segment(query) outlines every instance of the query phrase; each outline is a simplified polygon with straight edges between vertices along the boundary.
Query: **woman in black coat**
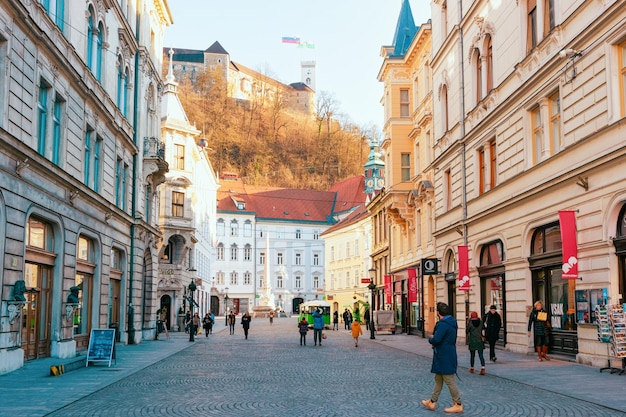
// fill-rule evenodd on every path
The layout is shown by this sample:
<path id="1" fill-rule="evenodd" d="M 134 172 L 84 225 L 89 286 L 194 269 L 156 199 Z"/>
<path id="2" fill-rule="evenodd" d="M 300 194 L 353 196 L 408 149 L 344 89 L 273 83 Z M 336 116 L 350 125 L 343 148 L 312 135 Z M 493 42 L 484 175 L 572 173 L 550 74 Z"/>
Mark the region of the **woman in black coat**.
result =
<path id="1" fill-rule="evenodd" d="M 246 340 L 248 337 L 248 333 L 250 325 L 251 320 L 251 316 L 250 316 L 247 311 L 242 317 L 241 322 L 244 331 L 245 337 Z"/>
<path id="2" fill-rule="evenodd" d="M 501 317 L 498 312 L 495 305 L 491 305 L 489 311 L 485 315 L 483 320 L 485 327 L 485 338 L 489 345 L 490 360 L 494 362 L 498 359 L 495 354 L 495 345 L 499 337 L 500 330 L 502 326 L 502 321 Z"/>

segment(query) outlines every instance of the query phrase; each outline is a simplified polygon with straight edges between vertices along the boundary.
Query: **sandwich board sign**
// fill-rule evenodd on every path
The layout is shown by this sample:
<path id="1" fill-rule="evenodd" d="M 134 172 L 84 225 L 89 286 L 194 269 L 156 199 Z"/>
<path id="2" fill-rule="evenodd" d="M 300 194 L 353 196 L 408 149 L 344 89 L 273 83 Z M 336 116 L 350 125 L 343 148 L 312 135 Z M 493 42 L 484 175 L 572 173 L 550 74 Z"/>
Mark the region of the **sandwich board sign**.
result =
<path id="1" fill-rule="evenodd" d="M 91 332 L 86 364 L 88 367 L 90 362 L 107 362 L 110 368 L 112 358 L 115 359 L 115 329 L 92 329 Z"/>

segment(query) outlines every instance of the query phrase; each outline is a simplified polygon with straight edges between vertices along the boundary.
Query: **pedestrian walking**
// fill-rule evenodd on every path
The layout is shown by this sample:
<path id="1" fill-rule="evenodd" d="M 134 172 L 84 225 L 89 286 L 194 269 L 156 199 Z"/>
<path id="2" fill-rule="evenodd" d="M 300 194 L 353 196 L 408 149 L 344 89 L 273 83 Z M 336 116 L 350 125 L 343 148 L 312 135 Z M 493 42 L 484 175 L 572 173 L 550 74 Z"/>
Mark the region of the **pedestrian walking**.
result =
<path id="1" fill-rule="evenodd" d="M 202 325 L 205 332 L 205 337 L 209 337 L 208 336 L 212 327 L 212 321 L 210 315 L 210 313 L 206 313 L 202 320 Z"/>
<path id="2" fill-rule="evenodd" d="M 302 345 L 306 346 L 306 336 L 308 332 L 309 328 L 309 324 L 305 318 L 303 317 L 299 323 L 298 324 L 299 331 L 300 337 L 300 343 L 301 347 Z"/>
<path id="3" fill-rule="evenodd" d="M 228 323 L 230 331 L 230 335 L 233 335 L 234 333 L 236 321 L 236 317 L 234 312 L 232 309 L 228 316 Z"/>
<path id="4" fill-rule="evenodd" d="M 338 330 L 338 324 L 339 318 L 338 311 L 335 310 L 333 314 L 333 330 Z"/>
<path id="5" fill-rule="evenodd" d="M 215 315 L 211 312 L 213 311 L 209 310 L 210 325 L 209 326 L 209 334 L 212 334 L 212 329 L 215 322 Z"/>
<path id="6" fill-rule="evenodd" d="M 269 312 L 269 319 L 270 325 L 273 324 L 274 315 L 274 311 L 273 310 Z"/>
<path id="7" fill-rule="evenodd" d="M 192 330 L 194 335 L 198 334 L 198 330 L 200 329 L 201 320 L 198 313 L 196 312 L 195 311 L 192 321 L 192 327 L 190 330 L 191 332 Z"/>
<path id="8" fill-rule="evenodd" d="M 351 328 L 351 333 L 354 340 L 355 346 L 356 347 L 358 347 L 358 340 L 359 336 L 363 334 L 361 325 L 359 321 L 357 320 L 356 320 L 352 323 Z"/>
<path id="9" fill-rule="evenodd" d="M 544 359 L 548 361 L 550 360 L 547 354 L 549 348 L 548 343 L 548 336 L 549 324 L 547 312 L 543 309 L 543 305 L 542 301 L 535 301 L 534 307 L 529 316 L 528 327 L 528 337 L 531 337 L 531 328 L 534 332 L 534 346 L 540 362 Z"/>
<path id="10" fill-rule="evenodd" d="M 434 385 L 433 392 L 430 399 L 420 401 L 427 409 L 432 410 L 436 409 L 436 404 L 444 384 L 447 386 L 453 401 L 453 405 L 443 410 L 448 413 L 458 413 L 463 412 L 463 407 L 459 390 L 455 380 L 455 375 L 457 371 L 457 362 L 456 342 L 458 327 L 456 320 L 450 315 L 450 311 L 447 304 L 439 302 L 436 308 L 439 320 L 435 326 L 433 334 L 428 340 L 433 349 L 433 353 L 431 371 L 434 375 Z"/>
<path id="11" fill-rule="evenodd" d="M 366 330 L 369 330 L 370 322 L 370 311 L 369 307 L 367 307 L 364 313 L 364 318 L 366 326 Z"/>
<path id="12" fill-rule="evenodd" d="M 343 313 L 342 316 L 344 324 L 344 329 L 347 330 L 349 329 L 348 309 L 346 308 Z"/>
<path id="13" fill-rule="evenodd" d="M 245 312 L 242 317 L 241 319 L 241 323 L 244 331 L 245 339 L 248 339 L 248 334 L 250 326 L 251 318 L 251 316 L 247 313 L 249 312 Z"/>
<path id="14" fill-rule="evenodd" d="M 184 323 L 185 327 L 185 333 L 189 333 L 190 327 L 192 323 L 192 319 L 190 311 L 187 311 L 185 315 Z"/>
<path id="15" fill-rule="evenodd" d="M 495 343 L 499 340 L 499 336 L 500 330 L 502 326 L 502 320 L 500 314 L 497 312 L 496 305 L 491 305 L 483 320 L 485 329 L 485 338 L 489 345 L 489 357 L 491 361 L 496 362 L 497 358 L 495 352 Z"/>
<path id="16" fill-rule="evenodd" d="M 353 316 L 351 311 L 349 310 L 347 310 L 348 326 L 348 331 L 349 329 L 350 331 L 353 320 Z"/>
<path id="17" fill-rule="evenodd" d="M 484 348 L 485 348 L 483 332 L 483 325 L 482 321 L 479 317 L 477 312 L 471 312 L 469 321 L 466 328 L 466 334 L 468 342 L 468 346 L 470 351 L 470 365 L 469 372 L 474 373 L 475 356 L 477 352 L 481 365 L 480 375 L 485 375 L 485 369 Z"/>
<path id="18" fill-rule="evenodd" d="M 322 345 L 322 334 L 324 327 L 324 320 L 319 308 L 312 313 L 313 319 L 314 341 L 314 343 L 317 347 L 318 341 L 320 346 Z"/>

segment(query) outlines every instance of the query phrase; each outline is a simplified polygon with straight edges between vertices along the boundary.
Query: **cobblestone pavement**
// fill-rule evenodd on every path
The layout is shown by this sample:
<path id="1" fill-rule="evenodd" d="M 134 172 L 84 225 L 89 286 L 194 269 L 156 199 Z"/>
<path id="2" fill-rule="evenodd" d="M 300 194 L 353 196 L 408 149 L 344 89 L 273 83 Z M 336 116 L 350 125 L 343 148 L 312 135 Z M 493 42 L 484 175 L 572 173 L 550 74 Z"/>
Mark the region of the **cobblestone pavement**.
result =
<path id="1" fill-rule="evenodd" d="M 419 400 L 429 398 L 433 384 L 429 357 L 402 348 L 401 343 L 424 346 L 424 340 L 411 336 L 378 337 L 373 342 L 365 330 L 357 348 L 348 331 L 326 331 L 328 337 L 320 348 L 313 346 L 313 332 L 309 332 L 306 346 L 299 346 L 296 318 L 280 318 L 270 325 L 266 319 L 252 319 L 249 340 L 244 339 L 241 326 L 237 326 L 236 335 L 231 335 L 222 327 L 210 337 L 198 336 L 194 343 L 182 340 L 186 335 L 177 334 L 179 349 L 173 349 L 173 353 L 111 383 L 107 382 L 87 395 L 73 395 L 72 390 L 79 389 L 88 370 L 77 370 L 57 378 L 65 379 L 54 395 L 76 397 L 45 415 L 56 416 L 323 416 L 429 416 L 446 415 L 443 410 L 452 403 L 445 386 L 435 412 L 424 409 Z M 460 366 L 458 381 L 465 409 L 463 416 L 612 416 L 626 416 L 623 408 L 617 409 L 569 395 L 489 373 L 489 366 L 487 375 L 470 374 Z M 30 415 L 23 408 L 14 412 L 0 404 L 0 415 Z M 604 374 L 604 382 L 622 384 L 626 380 L 623 376 Z M 116 372 L 112 368 L 90 369 L 90 373 L 99 372 L 103 379 Z M 603 390 L 582 380 L 577 383 L 579 390 Z M 527 369 L 523 361 L 510 368 L 509 373 Z M 460 364 L 465 360 L 465 346 L 459 346 Z M 538 377 L 545 378 L 544 371 L 534 364 Z M 576 381 L 566 380 L 564 384 L 576 384 Z M 567 369 L 567 363 L 561 363 L 560 368 Z M 505 372 L 506 364 L 499 371 Z M 560 361 L 553 360 L 555 367 Z M 172 342 L 160 341 L 152 344 Z"/>

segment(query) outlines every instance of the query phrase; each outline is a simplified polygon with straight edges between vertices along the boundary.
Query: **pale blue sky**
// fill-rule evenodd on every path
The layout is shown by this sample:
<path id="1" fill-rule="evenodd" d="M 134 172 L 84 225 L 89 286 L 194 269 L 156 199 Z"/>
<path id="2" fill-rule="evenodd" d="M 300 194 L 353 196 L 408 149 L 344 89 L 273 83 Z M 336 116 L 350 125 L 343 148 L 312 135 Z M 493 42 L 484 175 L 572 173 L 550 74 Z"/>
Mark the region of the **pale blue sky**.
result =
<path id="1" fill-rule="evenodd" d="M 382 63 L 380 48 L 391 43 L 403 0 L 264 0 L 168 0 L 174 24 L 166 29 L 165 46 L 172 47 L 204 50 L 217 40 L 229 52 L 231 59 L 257 71 L 267 74 L 287 84 L 300 81 L 300 60 L 316 60 L 316 91 L 326 91 L 333 95 L 341 112 L 359 126 L 377 125 L 380 130 L 383 122 L 383 109 L 381 104 L 382 84 L 376 79 Z M 425 23 L 430 17 L 430 0 L 410 0 L 416 26 Z M 296 36 L 315 45 L 315 49 L 306 49 L 280 42 L 283 36 Z"/>

